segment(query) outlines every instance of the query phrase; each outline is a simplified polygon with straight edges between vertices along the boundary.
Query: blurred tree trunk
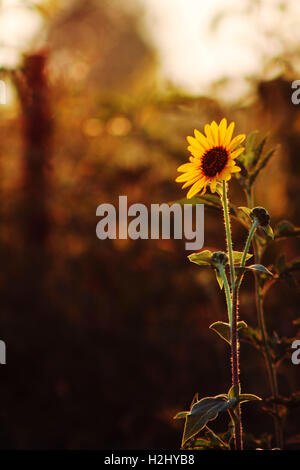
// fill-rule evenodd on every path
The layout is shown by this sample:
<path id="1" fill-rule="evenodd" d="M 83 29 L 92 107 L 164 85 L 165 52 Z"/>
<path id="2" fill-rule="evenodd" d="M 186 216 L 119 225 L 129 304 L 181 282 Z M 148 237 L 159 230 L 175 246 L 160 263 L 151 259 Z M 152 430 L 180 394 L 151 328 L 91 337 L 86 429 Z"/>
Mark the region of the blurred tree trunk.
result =
<path id="1" fill-rule="evenodd" d="M 21 105 L 23 132 L 24 148 L 22 182 L 21 222 L 22 228 L 25 270 L 25 275 L 29 277 L 27 280 L 35 284 L 35 294 L 38 286 L 42 289 L 46 266 L 46 249 L 50 226 L 50 220 L 47 205 L 47 200 L 49 192 L 49 174 L 52 142 L 52 121 L 50 107 L 50 99 L 45 70 L 47 54 L 43 52 L 38 54 L 30 55 L 25 58 L 22 70 L 15 75 L 15 81 Z"/>

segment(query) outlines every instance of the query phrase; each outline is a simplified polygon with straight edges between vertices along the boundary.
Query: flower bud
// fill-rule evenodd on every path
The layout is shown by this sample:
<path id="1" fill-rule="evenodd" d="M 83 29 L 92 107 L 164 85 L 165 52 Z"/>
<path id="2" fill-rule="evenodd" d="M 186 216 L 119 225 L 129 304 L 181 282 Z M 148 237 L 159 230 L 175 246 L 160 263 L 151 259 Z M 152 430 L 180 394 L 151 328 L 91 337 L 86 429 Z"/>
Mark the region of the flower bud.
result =
<path id="1" fill-rule="evenodd" d="M 226 266 L 226 265 L 228 262 L 228 257 L 226 253 L 220 251 L 218 252 L 213 253 L 211 260 L 211 264 L 215 267 L 217 267 L 221 265 Z"/>
<path id="2" fill-rule="evenodd" d="M 251 217 L 252 221 L 257 221 L 260 226 L 265 227 L 269 225 L 270 221 L 270 216 L 266 209 L 262 207 L 256 207 L 250 211 L 250 219 Z"/>

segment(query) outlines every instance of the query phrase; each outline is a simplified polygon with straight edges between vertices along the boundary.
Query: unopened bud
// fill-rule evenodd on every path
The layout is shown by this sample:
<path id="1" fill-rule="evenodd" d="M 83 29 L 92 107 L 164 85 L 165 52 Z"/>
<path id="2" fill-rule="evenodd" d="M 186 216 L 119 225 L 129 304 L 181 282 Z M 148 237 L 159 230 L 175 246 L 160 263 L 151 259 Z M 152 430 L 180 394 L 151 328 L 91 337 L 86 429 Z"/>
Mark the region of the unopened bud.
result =
<path id="1" fill-rule="evenodd" d="M 228 257 L 226 253 L 220 251 L 218 252 L 213 253 L 211 260 L 211 264 L 215 267 L 217 267 L 221 265 L 226 266 L 226 265 L 228 262 Z"/>
<path id="2" fill-rule="evenodd" d="M 265 227 L 269 225 L 270 221 L 270 216 L 266 209 L 262 207 L 256 207 L 252 209 L 250 213 L 250 217 L 252 220 L 253 221 L 257 221 L 260 226 Z"/>

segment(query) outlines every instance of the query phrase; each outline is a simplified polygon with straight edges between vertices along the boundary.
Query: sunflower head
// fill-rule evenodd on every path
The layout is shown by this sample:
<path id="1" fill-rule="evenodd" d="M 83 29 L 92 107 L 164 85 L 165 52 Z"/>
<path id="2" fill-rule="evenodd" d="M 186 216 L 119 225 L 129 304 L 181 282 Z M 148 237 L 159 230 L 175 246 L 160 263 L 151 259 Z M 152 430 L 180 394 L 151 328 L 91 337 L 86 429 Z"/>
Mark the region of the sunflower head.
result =
<path id="1" fill-rule="evenodd" d="M 191 186 L 187 194 L 187 199 L 191 198 L 201 191 L 201 194 L 205 194 L 207 185 L 210 185 L 211 192 L 215 193 L 217 183 L 230 180 L 232 174 L 241 170 L 235 163 L 235 159 L 245 150 L 240 145 L 244 140 L 246 136 L 241 134 L 233 138 L 234 122 L 227 126 L 227 122 L 224 117 L 219 125 L 214 121 L 210 124 L 206 124 L 204 129 L 205 135 L 195 129 L 194 133 L 195 137 L 190 136 L 186 137 L 189 144 L 188 149 L 191 153 L 190 162 L 182 165 L 176 170 L 183 173 L 175 179 L 177 182 L 184 183 L 182 189 Z"/>

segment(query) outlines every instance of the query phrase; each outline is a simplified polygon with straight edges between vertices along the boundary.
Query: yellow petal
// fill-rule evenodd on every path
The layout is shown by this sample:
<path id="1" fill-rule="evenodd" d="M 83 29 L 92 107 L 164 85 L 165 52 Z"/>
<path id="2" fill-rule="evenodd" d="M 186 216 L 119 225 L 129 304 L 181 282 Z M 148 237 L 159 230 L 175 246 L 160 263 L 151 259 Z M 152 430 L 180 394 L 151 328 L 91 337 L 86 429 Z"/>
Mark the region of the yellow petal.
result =
<path id="1" fill-rule="evenodd" d="M 238 145 L 244 141 L 246 137 L 244 134 L 241 134 L 237 136 L 228 144 L 228 148 L 230 151 L 232 150 Z"/>
<path id="2" fill-rule="evenodd" d="M 178 172 L 186 172 L 191 171 L 195 169 L 196 169 L 194 164 L 192 163 L 187 163 L 180 165 L 177 169 Z"/>
<path id="3" fill-rule="evenodd" d="M 189 150 L 192 154 L 194 156 L 198 158 L 201 158 L 204 152 L 204 149 L 199 150 L 198 147 L 196 150 L 196 148 L 192 146 L 188 146 L 188 152 Z"/>
<path id="4" fill-rule="evenodd" d="M 211 131 L 213 135 L 215 145 L 218 146 L 219 146 L 220 142 L 219 141 L 219 128 L 216 122 L 214 121 L 212 121 L 211 126 Z"/>
<path id="5" fill-rule="evenodd" d="M 236 166 L 231 169 L 231 173 L 234 173 L 242 171 L 241 170 L 241 168 L 237 166 Z"/>
<path id="6" fill-rule="evenodd" d="M 227 122 L 226 118 L 223 118 L 220 123 L 219 128 L 219 142 L 222 147 L 224 144 L 225 138 L 226 136 Z"/>
<path id="7" fill-rule="evenodd" d="M 194 129 L 194 133 L 197 140 L 202 146 L 204 150 L 208 149 L 209 147 L 209 145 L 206 138 L 201 132 L 196 129 Z"/>
<path id="8" fill-rule="evenodd" d="M 245 148 L 241 147 L 242 148 L 239 148 L 230 153 L 230 158 L 234 159 L 236 158 L 244 152 Z"/>
<path id="9" fill-rule="evenodd" d="M 212 180 L 210 184 L 210 188 L 212 193 L 215 193 L 216 190 L 217 180 L 216 178 Z"/>
<path id="10" fill-rule="evenodd" d="M 204 130 L 205 128 L 205 133 L 207 137 L 207 139 L 211 147 L 215 146 L 214 136 L 213 135 L 210 125 L 206 124 Z"/>
<path id="11" fill-rule="evenodd" d="M 188 143 L 193 147 L 196 149 L 200 150 L 200 151 L 202 150 L 203 152 L 203 148 L 202 146 L 194 137 L 190 136 L 188 136 L 187 139 Z"/>
<path id="12" fill-rule="evenodd" d="M 197 177 L 199 173 L 197 172 L 187 172 L 182 174 L 175 179 L 176 182 L 184 182 L 190 180 Z"/>
<path id="13" fill-rule="evenodd" d="M 182 189 L 186 188 L 186 187 L 190 186 L 199 180 L 199 177 L 198 176 L 193 179 L 187 181 L 182 185 Z"/>
<path id="14" fill-rule="evenodd" d="M 226 177 L 231 174 L 231 167 L 228 166 L 220 172 L 219 177 L 219 181 L 227 180 L 226 179 Z"/>
<path id="15" fill-rule="evenodd" d="M 227 129 L 226 134 L 224 141 L 224 146 L 227 147 L 230 143 L 232 136 L 235 124 L 234 122 L 231 122 Z"/>
<path id="16" fill-rule="evenodd" d="M 186 182 L 182 187 L 182 189 L 183 189 L 197 182 L 198 181 L 203 181 L 203 184 L 206 180 L 206 178 L 201 176 L 202 175 L 198 175 L 197 177 L 192 180 Z"/>
<path id="17" fill-rule="evenodd" d="M 196 195 L 202 188 L 204 183 L 202 178 L 201 180 L 195 183 L 190 189 L 187 194 L 187 199 L 189 199 Z"/>
<path id="18" fill-rule="evenodd" d="M 206 183 L 203 188 L 203 189 L 200 194 L 200 195 L 204 195 L 206 193 L 206 189 L 207 183 Z"/>
<path id="19" fill-rule="evenodd" d="M 229 159 L 224 170 L 226 169 L 230 169 L 235 166 L 236 163 L 234 159 Z"/>

